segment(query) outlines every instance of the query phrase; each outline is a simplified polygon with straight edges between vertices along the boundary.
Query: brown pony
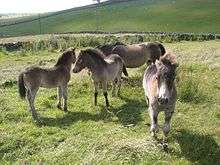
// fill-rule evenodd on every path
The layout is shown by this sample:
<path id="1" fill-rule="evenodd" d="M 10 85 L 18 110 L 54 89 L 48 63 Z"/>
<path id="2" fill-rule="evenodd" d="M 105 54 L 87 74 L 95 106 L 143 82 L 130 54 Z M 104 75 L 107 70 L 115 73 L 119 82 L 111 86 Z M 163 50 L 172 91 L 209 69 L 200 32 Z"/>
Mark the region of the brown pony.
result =
<path id="1" fill-rule="evenodd" d="M 112 55 L 112 50 L 113 50 L 115 46 L 120 45 L 124 45 L 124 46 L 126 45 L 120 42 L 117 42 L 113 44 L 110 44 L 100 45 L 95 48 L 100 50 L 101 52 L 102 50 L 102 53 L 106 56 L 110 55 L 111 53 Z"/>
<path id="2" fill-rule="evenodd" d="M 38 67 L 32 67 L 28 68 L 23 72 L 19 75 L 18 81 L 19 93 L 21 98 L 25 98 L 27 91 L 27 100 L 28 100 L 33 119 L 36 120 L 38 119 L 34 104 L 35 98 L 37 92 L 40 87 L 49 88 L 59 87 L 58 88 L 58 102 L 57 106 L 60 110 L 61 108 L 61 103 L 62 97 L 64 100 L 64 110 L 66 113 L 67 109 L 67 85 L 70 79 L 71 75 L 71 66 L 75 61 L 76 60 L 75 53 L 75 49 L 69 48 L 71 49 L 66 50 L 59 58 L 57 62 L 54 67 L 45 69 Z"/>
<path id="3" fill-rule="evenodd" d="M 112 96 L 113 95 L 114 96 L 118 94 L 120 92 L 121 80 L 122 71 L 124 71 L 124 73 L 127 73 L 124 63 L 120 56 L 116 54 L 112 54 L 107 57 L 106 58 L 102 52 L 95 49 L 85 49 L 87 50 L 82 50 L 77 58 L 74 68 L 73 67 L 73 72 L 76 73 L 80 72 L 83 68 L 88 68 L 91 73 L 91 76 L 93 80 L 94 84 L 94 99 L 95 105 L 97 105 L 98 87 L 100 82 L 102 84 L 103 92 L 106 101 L 106 105 L 108 108 L 109 104 L 107 90 L 107 84 L 110 80 L 113 84 Z M 116 84 L 118 87 L 117 94 L 116 92 Z"/>
<path id="4" fill-rule="evenodd" d="M 146 63 L 148 65 L 155 62 L 156 60 L 160 58 L 160 56 L 164 55 L 166 51 L 163 45 L 159 43 L 149 43 L 147 44 L 142 44 L 124 45 L 118 45 L 113 48 L 112 52 L 113 54 L 117 54 L 124 60 L 126 68 L 134 68 L 139 67 L 145 64 Z"/>
<path id="5" fill-rule="evenodd" d="M 145 94 L 146 100 L 148 103 L 149 109 L 148 107 L 149 114 L 151 121 L 151 126 L 150 130 L 151 134 L 155 137 L 158 130 L 157 118 L 160 111 L 164 111 L 165 113 L 165 123 L 163 129 L 164 138 L 163 141 L 164 147 L 167 147 L 167 136 L 170 130 L 170 126 L 171 118 L 175 108 L 176 98 L 177 93 L 176 91 L 176 87 L 174 82 L 176 73 L 177 64 L 175 55 L 174 55 L 170 53 L 166 53 L 165 55 L 161 57 L 159 61 L 157 60 L 155 64 L 152 64 L 146 69 L 143 80 L 143 86 Z"/>

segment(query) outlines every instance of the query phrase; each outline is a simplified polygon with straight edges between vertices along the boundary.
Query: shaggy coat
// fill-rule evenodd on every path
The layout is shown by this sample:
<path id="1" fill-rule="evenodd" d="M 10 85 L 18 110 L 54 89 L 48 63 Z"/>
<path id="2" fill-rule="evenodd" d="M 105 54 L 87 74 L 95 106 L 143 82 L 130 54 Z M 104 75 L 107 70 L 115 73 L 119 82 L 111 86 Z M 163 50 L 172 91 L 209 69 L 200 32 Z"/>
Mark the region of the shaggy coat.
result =
<path id="1" fill-rule="evenodd" d="M 143 86 L 146 100 L 148 103 L 149 109 L 148 107 L 149 114 L 151 121 L 151 126 L 150 131 L 153 137 L 154 136 L 158 130 L 157 118 L 159 113 L 159 112 L 164 111 L 165 115 L 165 121 L 163 129 L 164 137 L 164 145 L 167 141 L 167 136 L 170 130 L 170 126 L 171 118 L 175 108 L 176 99 L 177 91 L 176 93 L 176 88 L 174 80 L 175 80 L 176 68 L 178 66 L 175 55 L 171 53 L 167 53 L 154 63 L 156 64 L 151 64 L 146 70 L 144 74 L 143 82 Z"/>
<path id="2" fill-rule="evenodd" d="M 63 53 L 59 58 L 57 62 L 54 66 L 50 68 L 30 67 L 25 69 L 25 71 L 20 74 L 18 80 L 19 93 L 21 98 L 25 98 L 27 92 L 27 100 L 28 100 L 33 119 L 38 119 L 37 114 L 35 110 L 34 102 L 36 95 L 37 92 L 40 87 L 49 88 L 53 88 L 58 87 L 58 102 L 57 107 L 61 109 L 61 105 L 62 97 L 64 100 L 64 111 L 67 111 L 67 85 L 70 79 L 71 75 L 71 66 L 75 61 L 76 60 L 75 53 L 75 49 L 69 49 Z"/>
<path id="3" fill-rule="evenodd" d="M 107 95 L 107 84 L 110 80 L 113 84 L 112 96 L 113 95 L 114 96 L 118 94 L 120 90 L 121 83 L 121 79 L 122 71 L 124 71 L 125 75 L 127 75 L 126 66 L 125 68 L 124 63 L 121 57 L 116 54 L 112 54 L 106 57 L 102 52 L 95 49 L 85 49 L 87 50 L 82 50 L 77 58 L 73 71 L 75 73 L 81 72 L 80 71 L 85 68 L 88 68 L 91 73 L 91 76 L 93 80 L 94 84 L 94 101 L 96 106 L 97 104 L 98 86 L 100 82 L 102 85 L 103 91 L 104 97 L 105 95 L 106 105 L 108 108 L 109 104 L 109 103 Z M 118 86 L 117 94 L 116 92 L 116 86 Z"/>

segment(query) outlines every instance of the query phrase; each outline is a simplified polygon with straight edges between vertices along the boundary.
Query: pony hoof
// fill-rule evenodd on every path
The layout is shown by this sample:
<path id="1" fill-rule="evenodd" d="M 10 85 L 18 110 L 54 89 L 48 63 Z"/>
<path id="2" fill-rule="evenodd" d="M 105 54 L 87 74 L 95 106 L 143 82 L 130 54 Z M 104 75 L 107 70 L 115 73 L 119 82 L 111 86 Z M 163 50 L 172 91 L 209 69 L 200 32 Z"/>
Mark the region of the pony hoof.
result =
<path id="1" fill-rule="evenodd" d="M 151 136 L 154 138 L 156 138 L 156 133 L 155 132 L 151 132 Z"/>
<path id="2" fill-rule="evenodd" d="M 61 105 L 57 105 L 58 110 L 59 109 L 62 109 Z"/>
<path id="3" fill-rule="evenodd" d="M 66 108 L 64 108 L 64 112 L 68 112 L 68 109 Z"/>
<path id="4" fill-rule="evenodd" d="M 168 143 L 162 143 L 162 146 L 165 151 L 169 150 L 168 149 Z"/>

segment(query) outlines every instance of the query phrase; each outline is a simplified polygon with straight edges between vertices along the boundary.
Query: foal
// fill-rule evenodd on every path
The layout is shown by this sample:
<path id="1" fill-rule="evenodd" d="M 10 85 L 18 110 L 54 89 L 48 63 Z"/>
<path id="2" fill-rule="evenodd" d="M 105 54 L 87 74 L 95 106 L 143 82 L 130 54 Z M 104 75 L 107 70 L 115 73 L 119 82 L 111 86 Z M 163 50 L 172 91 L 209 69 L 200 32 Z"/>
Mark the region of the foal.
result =
<path id="1" fill-rule="evenodd" d="M 170 130 L 170 126 L 171 118 L 175 108 L 176 98 L 177 93 L 176 90 L 175 84 L 174 82 L 176 69 L 178 65 L 176 61 L 176 57 L 172 54 L 168 53 L 161 57 L 159 61 L 157 60 L 155 64 L 152 64 L 146 69 L 143 80 L 143 84 L 146 100 L 148 102 L 149 108 L 148 107 L 149 114 L 151 121 L 151 126 L 150 131 L 152 136 L 155 137 L 156 133 L 158 130 L 158 123 L 157 118 L 160 111 L 164 111 L 165 115 L 165 123 L 163 128 L 163 132 L 164 136 L 163 141 L 164 146 L 167 146 L 167 136 Z"/>
<path id="2" fill-rule="evenodd" d="M 91 73 L 91 74 L 94 84 L 95 91 L 94 96 L 94 101 L 95 105 L 97 105 L 98 87 L 99 83 L 103 84 L 102 85 L 103 90 L 103 94 L 105 98 L 107 108 L 109 105 L 109 103 L 107 95 L 107 83 L 112 80 L 113 86 L 112 95 L 114 96 L 119 93 L 121 84 L 121 79 L 122 71 L 127 74 L 126 67 L 125 69 L 124 63 L 121 57 L 116 54 L 112 54 L 107 57 L 105 57 L 103 53 L 95 49 L 85 49 L 87 50 L 82 50 L 76 60 L 75 67 L 74 65 L 73 72 L 76 73 L 80 72 L 83 68 L 88 68 Z M 116 93 L 116 84 L 118 87 L 117 94 Z"/>
<path id="3" fill-rule="evenodd" d="M 58 87 L 58 102 L 57 106 L 60 110 L 61 108 L 61 103 L 62 97 L 64 100 L 64 110 L 66 113 L 67 109 L 67 85 L 70 79 L 71 75 L 71 67 L 73 63 L 74 63 L 76 59 L 75 54 L 75 49 L 69 48 L 71 49 L 66 50 L 59 58 L 57 62 L 54 67 L 45 69 L 38 67 L 32 67 L 28 68 L 23 72 L 19 75 L 18 81 L 19 93 L 21 98 L 25 98 L 27 91 L 27 100 L 28 100 L 33 119 L 36 120 L 38 119 L 34 104 L 35 97 L 39 87 L 50 88 Z"/>

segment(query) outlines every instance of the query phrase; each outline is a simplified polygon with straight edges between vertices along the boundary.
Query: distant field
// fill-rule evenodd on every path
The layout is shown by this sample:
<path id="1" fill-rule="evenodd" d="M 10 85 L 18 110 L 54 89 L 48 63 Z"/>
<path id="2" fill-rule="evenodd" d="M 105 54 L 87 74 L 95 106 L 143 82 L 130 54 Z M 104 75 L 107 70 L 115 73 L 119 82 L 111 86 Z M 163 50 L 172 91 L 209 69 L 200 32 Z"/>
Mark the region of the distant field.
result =
<path id="1" fill-rule="evenodd" d="M 101 5 L 95 8 L 91 8 L 76 10 L 71 10 L 55 13 L 45 18 L 41 18 L 41 33 L 58 33 L 69 32 L 90 31 L 94 31 L 96 30 L 113 32 L 120 31 L 151 31 L 174 32 L 194 32 L 198 33 L 202 32 L 209 33 L 220 33 L 220 11 L 219 13 L 220 4 L 219 0 L 175 0 L 177 1 L 169 0 L 138 0 L 119 3 L 116 2 L 108 5 Z M 4 27 L 0 27 L 0 31 L 1 35 L 19 35 L 40 34 L 39 19 L 31 22 L 18 24 Z M 27 17 L 23 20 L 29 20 L 37 18 L 36 16 L 32 17 Z M 97 21 L 97 14 L 99 19 Z M 20 19 L 16 21 L 23 21 Z M 97 22 L 99 26 L 97 27 Z"/>
<path id="2" fill-rule="evenodd" d="M 178 97 L 176 109 L 172 122 L 172 126 L 169 138 L 169 149 L 166 153 L 157 141 L 150 137 L 149 128 L 150 119 L 146 110 L 147 106 L 144 97 L 142 85 L 142 77 L 145 67 L 134 69 L 128 69 L 130 78 L 122 83 L 122 92 L 120 97 L 114 98 L 109 95 L 111 105 L 110 110 L 113 113 L 108 113 L 104 107 L 104 99 L 100 91 L 98 99 L 98 106 L 96 107 L 92 104 L 93 92 L 93 88 L 91 80 L 87 73 L 73 74 L 68 90 L 69 94 L 69 113 L 65 113 L 56 108 L 56 89 L 41 89 L 37 95 L 36 104 L 37 111 L 40 115 L 44 125 L 38 126 L 32 122 L 31 116 L 27 109 L 27 104 L 18 97 L 16 81 L 19 73 L 25 67 L 36 64 L 45 67 L 54 64 L 58 57 L 58 53 L 45 51 L 30 52 L 28 51 L 8 52 L 4 50 L 0 50 L 0 164 L 148 164 L 172 164 L 187 165 L 191 164 L 212 165 L 219 165 L 220 145 L 220 114 L 219 110 L 220 106 L 220 41 L 207 41 L 205 42 L 190 42 L 164 43 L 167 49 L 173 50 L 177 54 L 179 65 L 177 77 Z M 162 138 L 161 128 L 164 120 L 162 112 L 159 118 L 160 131 L 159 138 Z"/>

